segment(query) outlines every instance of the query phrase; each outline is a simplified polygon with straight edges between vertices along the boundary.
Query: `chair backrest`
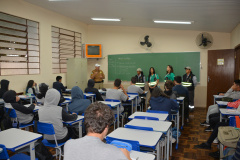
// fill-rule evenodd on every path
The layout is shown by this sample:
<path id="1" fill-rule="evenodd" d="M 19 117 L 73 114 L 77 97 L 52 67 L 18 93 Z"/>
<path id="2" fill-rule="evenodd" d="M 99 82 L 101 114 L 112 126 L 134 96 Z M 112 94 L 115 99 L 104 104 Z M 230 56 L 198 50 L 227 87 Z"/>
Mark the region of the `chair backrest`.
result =
<path id="1" fill-rule="evenodd" d="M 17 118 L 17 115 L 15 109 L 11 108 L 6 108 L 5 106 L 5 112 L 9 112 L 7 111 L 11 110 L 9 116 L 9 117 L 13 118 Z"/>
<path id="2" fill-rule="evenodd" d="M 127 140 L 115 138 L 110 137 L 106 137 L 106 143 L 109 144 L 113 141 L 115 140 L 124 142 L 128 143 L 132 145 L 132 150 L 139 151 L 140 151 L 140 145 L 138 141 Z"/>
<path id="3" fill-rule="evenodd" d="M 105 99 L 105 101 L 112 102 L 122 102 L 120 100 L 110 99 Z"/>
<path id="4" fill-rule="evenodd" d="M 230 116 L 229 119 L 229 126 L 236 127 L 236 121 L 235 116 Z"/>
<path id="5" fill-rule="evenodd" d="M 139 119 L 152 120 L 159 121 L 159 118 L 155 117 L 141 116 L 134 116 L 134 119 Z"/>
<path id="6" fill-rule="evenodd" d="M 54 128 L 52 124 L 40 122 L 38 120 L 37 125 L 37 130 L 38 132 L 43 134 L 54 135 L 55 133 Z"/>
<path id="7" fill-rule="evenodd" d="M 134 126 L 130 125 L 126 125 L 123 127 L 131 129 L 144 130 L 149 131 L 153 131 L 153 128 L 152 127 L 148 127 Z"/>
<path id="8" fill-rule="evenodd" d="M 0 147 L 2 150 L 0 153 L 0 159 L 9 159 L 9 156 L 6 149 L 5 145 L 1 144 L 0 143 Z"/>
<path id="9" fill-rule="evenodd" d="M 126 149 L 130 152 L 132 149 L 132 145 L 129 143 L 121 141 L 114 140 L 109 144 L 116 146 L 118 148 L 125 148 Z"/>

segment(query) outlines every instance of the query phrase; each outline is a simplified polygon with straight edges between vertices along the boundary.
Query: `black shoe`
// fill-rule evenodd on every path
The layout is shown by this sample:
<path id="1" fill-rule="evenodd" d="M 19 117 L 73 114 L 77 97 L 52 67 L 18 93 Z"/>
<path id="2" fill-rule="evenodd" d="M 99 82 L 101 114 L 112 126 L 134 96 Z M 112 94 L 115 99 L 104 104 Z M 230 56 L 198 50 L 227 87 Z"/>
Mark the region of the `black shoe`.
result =
<path id="1" fill-rule="evenodd" d="M 220 157 L 220 151 L 215 151 L 217 152 L 213 152 L 209 153 L 209 157 L 210 156 L 214 158 L 219 159 Z"/>
<path id="2" fill-rule="evenodd" d="M 207 132 L 209 132 L 213 131 L 212 127 L 210 126 L 204 130 Z"/>
<path id="3" fill-rule="evenodd" d="M 200 124 L 200 125 L 205 126 L 210 126 L 210 124 L 209 124 L 205 121 L 201 123 Z"/>
<path id="4" fill-rule="evenodd" d="M 210 145 L 206 143 L 203 143 L 199 145 L 195 145 L 194 148 L 205 149 L 211 149 L 211 145 Z"/>

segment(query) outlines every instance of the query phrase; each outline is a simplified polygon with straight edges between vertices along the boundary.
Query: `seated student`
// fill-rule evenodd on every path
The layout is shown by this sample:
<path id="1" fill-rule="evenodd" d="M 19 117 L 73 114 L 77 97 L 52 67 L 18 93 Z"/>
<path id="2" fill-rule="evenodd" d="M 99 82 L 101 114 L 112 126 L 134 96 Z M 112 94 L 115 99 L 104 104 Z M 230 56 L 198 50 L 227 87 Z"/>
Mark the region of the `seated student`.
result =
<path id="1" fill-rule="evenodd" d="M 96 94 L 96 100 L 99 101 L 104 101 L 102 97 L 97 88 L 94 88 L 95 83 L 93 79 L 89 79 L 88 82 L 88 86 L 85 90 L 84 92 L 86 93 L 91 92 L 95 94 Z"/>
<path id="2" fill-rule="evenodd" d="M 169 98 L 159 87 L 155 87 L 152 92 L 151 96 L 150 101 L 151 110 L 166 111 L 168 112 L 170 118 L 171 114 L 171 110 L 178 110 L 179 108 L 179 106 L 177 102 L 171 99 L 169 99 Z"/>
<path id="3" fill-rule="evenodd" d="M 170 97 L 170 99 L 177 99 L 177 92 L 176 91 L 172 91 L 172 89 L 174 86 L 174 85 L 173 81 L 169 80 L 166 80 L 165 84 L 164 85 L 164 90 L 165 88 L 164 93 Z"/>
<path id="4" fill-rule="evenodd" d="M 127 88 L 127 92 L 131 93 L 135 93 L 142 94 L 145 92 L 139 87 L 138 87 L 135 85 L 137 80 L 136 77 L 132 77 L 131 80 L 131 85 Z M 140 96 L 139 98 L 138 96 L 138 104 L 140 104 L 141 100 Z"/>
<path id="5" fill-rule="evenodd" d="M 66 91 L 66 90 L 62 83 L 61 84 L 62 80 L 62 77 L 61 76 L 57 76 L 56 78 L 56 82 L 53 83 L 53 88 L 59 91 L 62 96 L 62 91 Z"/>
<path id="6" fill-rule="evenodd" d="M 236 99 L 240 99 L 240 80 L 235 80 L 231 88 L 224 94 L 222 93 L 218 95 L 225 95 L 223 96 L 231 98 Z M 219 108 L 217 104 L 216 104 L 209 106 L 208 111 L 206 117 L 206 121 L 205 121 L 199 124 L 205 126 L 209 126 L 209 116 L 210 114 L 219 113 Z"/>
<path id="7" fill-rule="evenodd" d="M 20 103 L 18 103 L 20 99 L 17 95 L 16 97 L 16 92 L 12 90 L 8 90 L 10 91 L 5 92 L 3 96 L 3 99 L 5 103 L 5 108 L 14 109 L 15 109 L 17 116 L 18 122 L 22 124 L 25 124 L 32 123 L 34 116 L 33 111 L 36 105 L 32 104 L 28 107 L 26 107 Z"/>
<path id="8" fill-rule="evenodd" d="M 177 92 L 177 96 L 181 96 L 185 97 L 184 102 L 184 117 L 187 121 L 188 123 L 189 121 L 189 104 L 188 106 L 189 102 L 189 93 L 187 88 L 181 85 L 182 80 L 181 76 L 176 76 L 175 78 L 174 76 L 174 81 L 175 85 L 172 89 L 172 90 Z"/>
<path id="9" fill-rule="evenodd" d="M 67 128 L 68 127 L 63 126 L 63 121 L 73 121 L 77 119 L 77 114 L 68 114 L 62 107 L 58 106 L 57 106 L 59 102 L 60 98 L 60 93 L 55 89 L 49 89 L 46 94 L 44 104 L 45 105 L 41 107 L 38 112 L 39 117 L 39 121 L 45 123 L 52 123 L 55 131 L 56 138 L 58 143 L 62 143 L 67 141 L 69 138 L 73 136 L 72 130 Z M 51 143 L 55 144 L 54 138 L 53 135 L 44 135 L 44 138 L 48 140 Z"/>
<path id="10" fill-rule="evenodd" d="M 84 99 L 84 95 L 82 90 L 77 86 L 74 86 L 71 91 L 72 102 L 71 103 L 68 107 L 69 109 L 69 111 L 77 113 L 80 115 L 82 114 L 91 103 L 92 102 L 88 99 Z"/>
<path id="11" fill-rule="evenodd" d="M 33 80 L 29 80 L 26 88 L 26 94 L 29 94 L 27 93 L 32 94 L 36 96 L 37 93 L 39 93 L 37 85 L 38 84 L 33 81 Z"/>
<path id="12" fill-rule="evenodd" d="M 36 97 L 37 102 L 41 104 L 42 106 L 44 104 L 45 96 L 48 89 L 48 85 L 44 83 L 40 83 L 42 84 L 39 84 L 39 89 L 40 93 L 37 94 Z"/>
<path id="13" fill-rule="evenodd" d="M 111 99 L 123 101 L 127 101 L 128 100 L 128 96 L 126 91 L 123 86 L 122 87 L 121 80 L 119 79 L 115 79 L 114 83 L 114 87 L 112 89 L 108 89 L 106 93 L 106 99 Z M 119 109 L 120 113 L 124 111 L 124 109 L 122 105 Z M 112 111 L 116 114 L 117 113 L 117 109 L 115 109 Z M 122 89 L 122 91 L 118 90 L 121 89 Z"/>
<path id="14" fill-rule="evenodd" d="M 1 80 L 0 84 L 1 82 L 0 94 L 0 98 L 2 98 L 4 93 L 7 91 L 8 91 L 9 83 L 9 81 L 4 79 L 2 80 Z"/>
<path id="15" fill-rule="evenodd" d="M 131 160 L 129 152 L 125 149 L 120 149 L 115 146 L 108 144 L 103 143 L 104 136 L 105 138 L 108 133 L 108 131 L 110 126 L 113 122 L 114 120 L 114 116 L 112 110 L 106 105 L 101 103 L 97 103 L 97 102 L 92 104 L 86 109 L 84 117 L 84 124 L 86 128 L 87 134 L 87 135 L 82 138 L 67 141 L 65 145 L 64 146 L 64 159 L 69 160 Z"/>

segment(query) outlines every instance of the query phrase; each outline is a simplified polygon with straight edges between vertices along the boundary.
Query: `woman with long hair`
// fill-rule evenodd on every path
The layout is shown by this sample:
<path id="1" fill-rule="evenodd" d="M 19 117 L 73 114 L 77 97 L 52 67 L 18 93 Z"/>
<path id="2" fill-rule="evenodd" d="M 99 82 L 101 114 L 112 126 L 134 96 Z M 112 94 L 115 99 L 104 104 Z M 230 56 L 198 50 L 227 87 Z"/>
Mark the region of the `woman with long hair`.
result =
<path id="1" fill-rule="evenodd" d="M 152 94 L 152 90 L 158 85 L 159 81 L 159 77 L 155 72 L 155 71 L 154 67 L 150 67 L 149 71 L 148 80 L 149 89 Z"/>
<path id="2" fill-rule="evenodd" d="M 33 81 L 35 80 L 29 80 L 26 88 L 26 94 L 31 93 L 29 94 L 34 94 L 36 96 L 37 93 L 39 93 L 37 85 L 38 84 Z"/>
<path id="3" fill-rule="evenodd" d="M 174 71 L 173 72 L 173 67 L 170 65 L 167 66 L 166 75 L 164 79 L 165 81 L 168 80 L 174 81 L 175 74 L 173 73 Z"/>

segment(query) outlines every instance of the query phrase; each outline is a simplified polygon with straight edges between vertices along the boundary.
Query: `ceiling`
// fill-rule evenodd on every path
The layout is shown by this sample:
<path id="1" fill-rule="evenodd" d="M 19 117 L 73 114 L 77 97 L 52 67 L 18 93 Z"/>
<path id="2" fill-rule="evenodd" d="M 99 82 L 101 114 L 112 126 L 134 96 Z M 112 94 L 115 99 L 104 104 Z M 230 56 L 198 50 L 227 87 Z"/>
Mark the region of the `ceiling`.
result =
<path id="1" fill-rule="evenodd" d="M 92 25 L 131 26 L 137 27 L 160 28 L 187 30 L 215 31 L 216 32 L 231 32 L 240 22 L 240 0 L 58 0 L 50 2 L 47 0 L 23 0 L 25 1 L 44 8 L 75 19 L 87 24 Z M 153 19 L 165 20 L 194 21 L 194 24 L 189 25 L 177 24 L 157 24 L 153 23 Z M 92 21 L 91 17 L 104 18 L 120 18 L 123 20 L 119 22 L 108 22 Z"/>

